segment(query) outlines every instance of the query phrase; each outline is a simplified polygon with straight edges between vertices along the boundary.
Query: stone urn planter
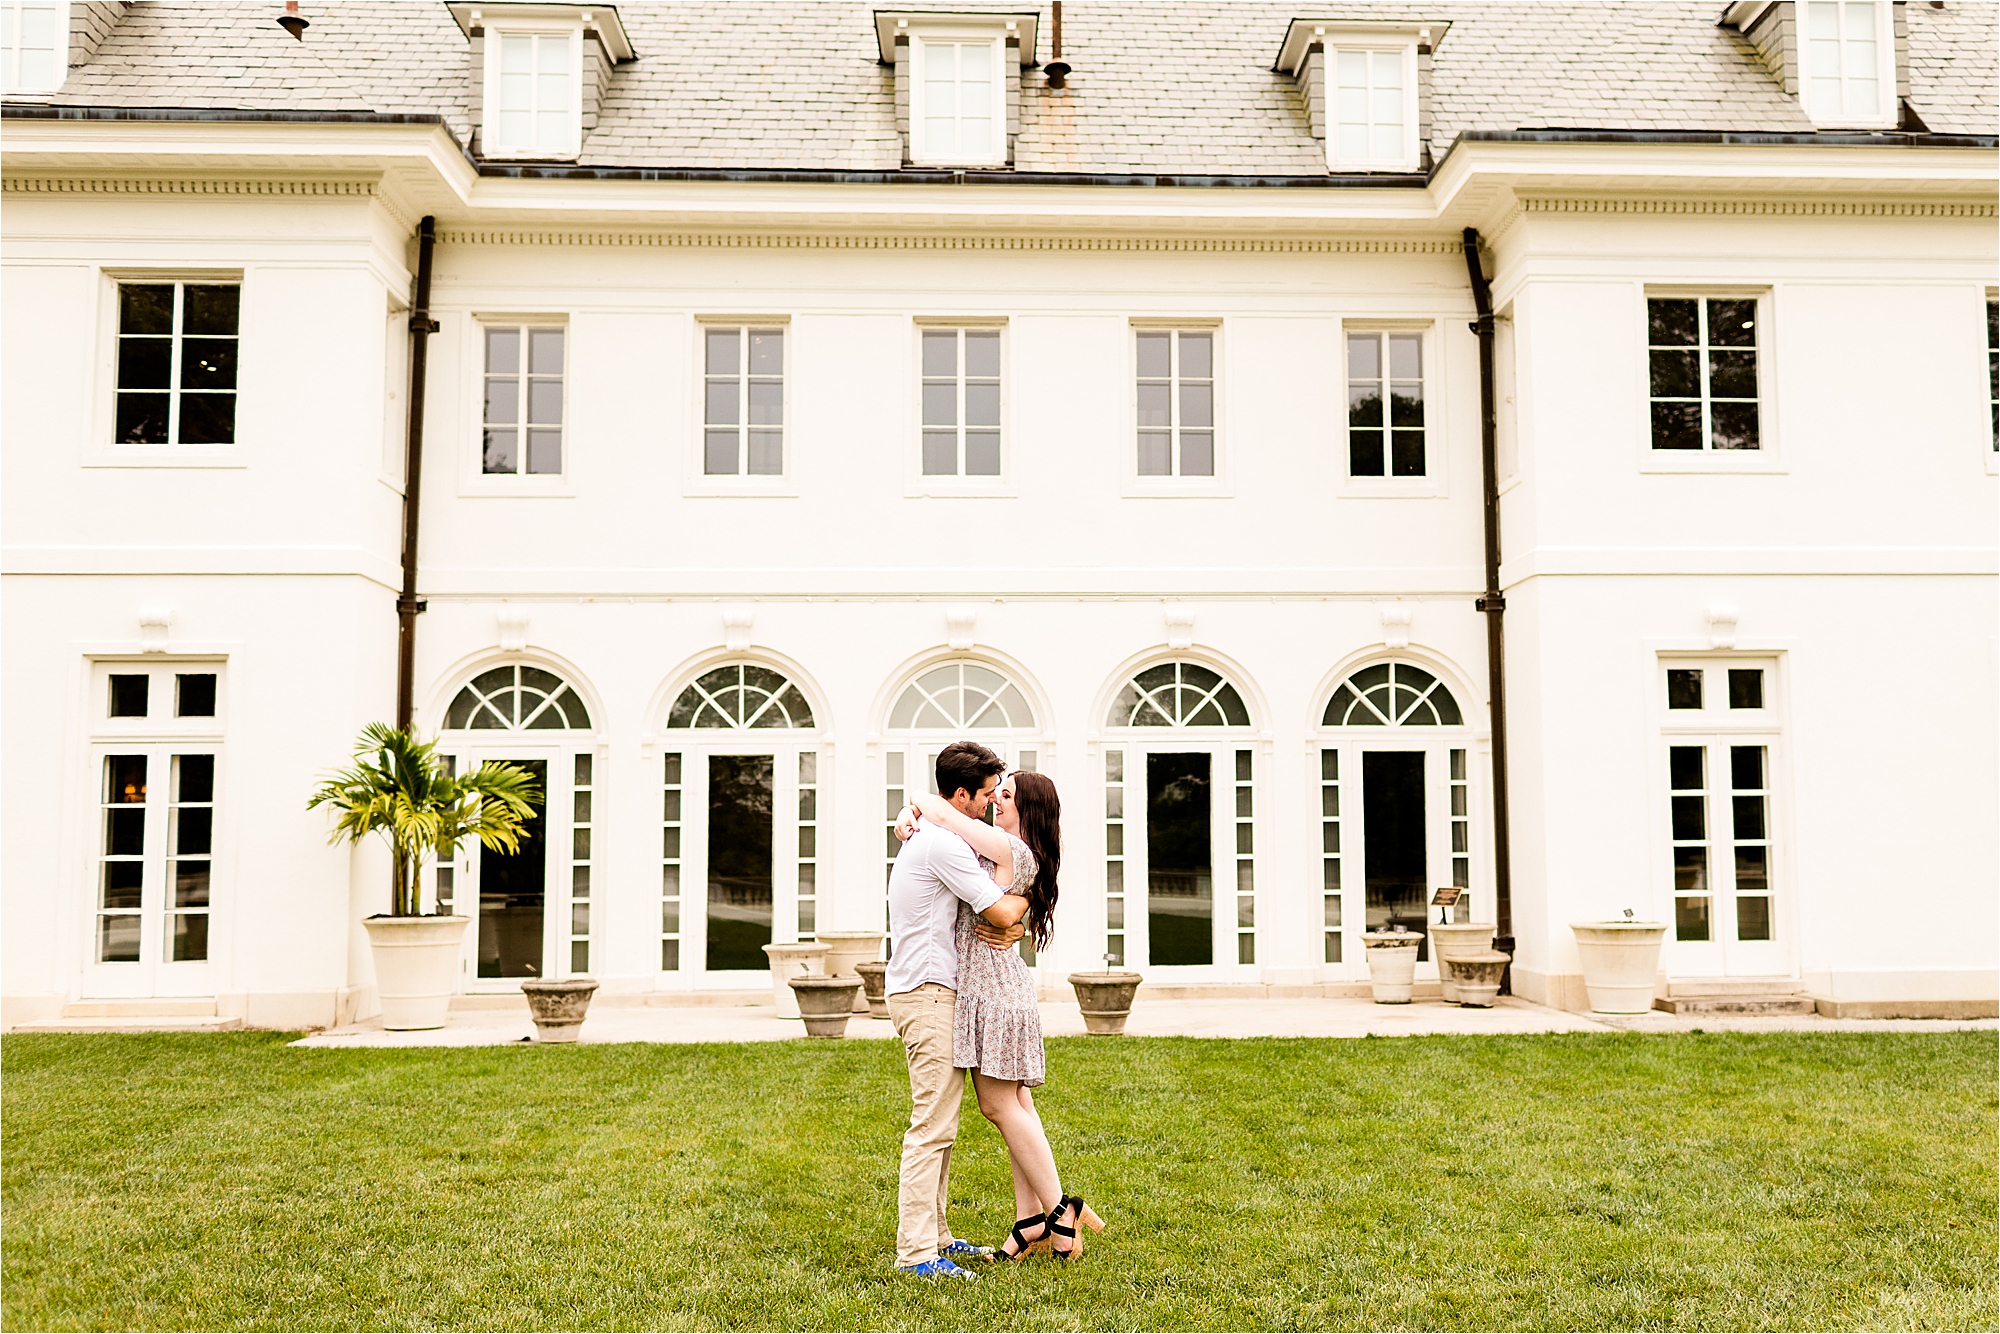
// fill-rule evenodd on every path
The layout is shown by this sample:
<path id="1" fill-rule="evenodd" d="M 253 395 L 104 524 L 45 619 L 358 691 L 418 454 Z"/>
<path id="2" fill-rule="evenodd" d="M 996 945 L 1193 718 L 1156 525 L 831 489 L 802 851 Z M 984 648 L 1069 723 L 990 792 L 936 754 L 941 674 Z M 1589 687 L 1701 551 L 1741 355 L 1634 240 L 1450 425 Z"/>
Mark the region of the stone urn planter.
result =
<path id="1" fill-rule="evenodd" d="M 828 948 L 824 943 L 803 942 L 799 943 L 766 945 L 762 947 L 770 961 L 774 1002 L 780 1018 L 795 1019 L 801 1017 L 796 996 L 786 982 L 793 976 L 823 975 Z"/>
<path id="2" fill-rule="evenodd" d="M 863 992 L 869 1014 L 872 1018 L 885 1020 L 890 1018 L 885 995 L 885 976 L 887 964 L 882 961 L 864 961 L 857 964 L 856 968 L 863 985 Z"/>
<path id="3" fill-rule="evenodd" d="M 1660 949 L 1667 927 L 1665 923 L 1637 921 L 1572 922 L 1571 926 L 1578 948 L 1592 1012 L 1641 1015 L 1652 1010 Z"/>
<path id="4" fill-rule="evenodd" d="M 466 916 L 369 917 L 363 923 L 369 934 L 384 1029 L 395 1031 L 435 1029 L 444 1027 L 450 997 L 456 989 L 462 938 L 471 919 Z"/>
<path id="5" fill-rule="evenodd" d="M 600 984 L 590 977 L 574 977 L 566 979 L 524 979 L 521 989 L 528 1002 L 536 1028 L 537 1041 L 547 1043 L 576 1043 L 592 996 Z"/>
<path id="6" fill-rule="evenodd" d="M 884 933 L 879 931 L 863 932 L 821 931 L 816 934 L 819 941 L 829 947 L 824 967 L 826 976 L 856 978 L 855 965 L 861 962 L 878 960 L 881 956 Z M 853 1007 L 858 1011 L 866 1011 L 865 1000 L 857 990 Z"/>
<path id="7" fill-rule="evenodd" d="M 1488 949 L 1473 951 L 1462 951 L 1453 956 L 1452 965 L 1456 971 L 1456 1000 L 1463 1007 L 1491 1008 L 1495 1003 L 1504 973 L 1512 959 L 1508 954 Z"/>
<path id="8" fill-rule="evenodd" d="M 858 977 L 839 978 L 813 975 L 788 978 L 787 985 L 794 991 L 799 1011 L 809 1037 L 842 1038 L 854 1010 L 855 1001 L 862 987 Z"/>
<path id="9" fill-rule="evenodd" d="M 1143 979 L 1140 973 L 1123 971 L 1075 972 L 1067 977 L 1076 994 L 1088 1035 L 1118 1035 L 1124 1032 L 1136 991 Z"/>
<path id="10" fill-rule="evenodd" d="M 1379 1004 L 1408 1004 L 1412 1001 L 1415 967 L 1420 937 L 1417 933 L 1398 930 L 1390 932 L 1365 932 L 1362 936 L 1369 968 L 1374 1001 Z"/>
<path id="11" fill-rule="evenodd" d="M 1433 955 L 1437 962 L 1443 999 L 1448 1003 L 1459 1003 L 1458 978 L 1453 962 L 1458 955 L 1491 950 L 1495 929 L 1495 924 L 1465 923 L 1433 923 L 1428 926 Z"/>

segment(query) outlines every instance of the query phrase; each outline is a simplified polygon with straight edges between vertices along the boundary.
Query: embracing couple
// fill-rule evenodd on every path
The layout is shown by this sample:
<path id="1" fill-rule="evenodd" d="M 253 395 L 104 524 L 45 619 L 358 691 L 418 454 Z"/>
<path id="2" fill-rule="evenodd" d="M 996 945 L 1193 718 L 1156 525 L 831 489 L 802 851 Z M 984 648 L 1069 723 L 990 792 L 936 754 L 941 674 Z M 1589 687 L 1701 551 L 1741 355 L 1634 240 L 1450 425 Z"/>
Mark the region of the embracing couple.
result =
<path id="1" fill-rule="evenodd" d="M 897 1264 L 901 1272 L 924 1277 L 973 1277 L 957 1260 L 1017 1260 L 1041 1250 L 1067 1261 L 1083 1252 L 1078 1221 L 1100 1232 L 1104 1224 L 1080 1197 L 1063 1193 L 1053 1156 L 1029 1090 L 1045 1080 L 1045 1055 L 1034 980 L 1014 946 L 1026 935 L 1039 948 L 1047 946 L 1057 894 L 1060 808 L 1054 783 L 1036 772 L 1009 772 L 997 754 L 974 742 L 954 742 L 937 755 L 935 796 L 922 792 L 899 815 L 896 832 L 903 841 L 888 884 L 891 957 L 884 974 L 888 1008 L 908 1061 L 913 1106 L 901 1156 Z M 950 1161 L 967 1070 L 971 1070 L 980 1110 L 998 1128 L 1010 1153 L 1018 1222 L 998 1250 L 954 1238 L 946 1221 Z"/>

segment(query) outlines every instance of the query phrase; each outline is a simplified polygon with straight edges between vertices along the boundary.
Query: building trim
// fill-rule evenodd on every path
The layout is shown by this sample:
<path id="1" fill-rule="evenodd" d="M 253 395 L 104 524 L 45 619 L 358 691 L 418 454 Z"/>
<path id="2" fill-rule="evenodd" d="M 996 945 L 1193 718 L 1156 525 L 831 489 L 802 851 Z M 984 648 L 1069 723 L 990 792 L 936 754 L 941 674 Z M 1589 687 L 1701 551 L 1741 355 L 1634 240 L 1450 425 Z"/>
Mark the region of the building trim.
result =
<path id="1" fill-rule="evenodd" d="M 440 242 L 456 246 L 610 246 L 781 249 L 1007 251 L 1118 251 L 1236 253 L 1307 253 L 1457 255 L 1458 245 L 1451 239 L 1421 240 L 1120 236 L 1000 235 L 865 233 L 781 233 L 662 231 L 539 228 L 521 229 L 448 229 L 440 233 Z"/>

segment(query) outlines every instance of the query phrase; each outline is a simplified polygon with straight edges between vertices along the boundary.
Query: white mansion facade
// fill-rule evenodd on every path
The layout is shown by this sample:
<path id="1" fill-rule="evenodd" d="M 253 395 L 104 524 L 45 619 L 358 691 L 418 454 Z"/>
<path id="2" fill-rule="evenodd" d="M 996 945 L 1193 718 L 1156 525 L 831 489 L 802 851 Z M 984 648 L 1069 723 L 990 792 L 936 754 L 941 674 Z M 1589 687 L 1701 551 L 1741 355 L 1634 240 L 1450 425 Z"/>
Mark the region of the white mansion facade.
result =
<path id="1" fill-rule="evenodd" d="M 1066 805 L 1057 937 L 1036 963 L 1046 987 L 1112 956 L 1158 985 L 1301 996 L 1363 983 L 1362 931 L 1424 921 L 1441 885 L 1513 936 L 1516 993 L 1583 1007 L 1571 921 L 1633 915 L 1670 922 L 1662 988 L 1810 995 L 1832 1014 L 1992 1014 L 1997 997 L 1995 9 L 1984 3 L 1113 3 L 895 11 L 851 3 L 311 3 L 136 3 L 4 0 L 4 1021 L 203 1012 L 270 1026 L 330 1025 L 375 1007 L 362 919 L 388 906 L 386 851 L 335 847 L 306 797 L 368 722 L 396 717 L 406 534 L 413 533 L 409 709 L 461 767 L 492 758 L 536 765 L 549 797 L 525 850 L 426 868 L 424 905 L 466 912 L 465 992 L 584 972 L 635 1000 L 768 986 L 761 944 L 882 926 L 891 814 L 945 741 L 968 735 L 1057 780 Z"/>

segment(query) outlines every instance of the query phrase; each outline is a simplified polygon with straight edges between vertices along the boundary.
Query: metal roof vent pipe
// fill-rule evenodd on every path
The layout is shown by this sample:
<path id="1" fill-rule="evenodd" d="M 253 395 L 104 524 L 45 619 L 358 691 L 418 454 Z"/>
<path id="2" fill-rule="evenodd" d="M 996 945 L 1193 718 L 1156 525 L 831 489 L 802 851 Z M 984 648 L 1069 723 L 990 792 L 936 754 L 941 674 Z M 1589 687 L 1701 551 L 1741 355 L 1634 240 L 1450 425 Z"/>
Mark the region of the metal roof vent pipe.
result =
<path id="1" fill-rule="evenodd" d="M 277 18 L 276 22 L 298 41 L 303 41 L 303 31 L 310 26 L 309 21 L 300 15 L 298 0 L 286 0 L 285 13 Z"/>
<path id="2" fill-rule="evenodd" d="M 1052 58 L 1044 67 L 1048 88 L 1061 89 L 1065 87 L 1065 81 L 1073 66 L 1062 60 L 1062 0 L 1051 0 L 1052 10 Z"/>

